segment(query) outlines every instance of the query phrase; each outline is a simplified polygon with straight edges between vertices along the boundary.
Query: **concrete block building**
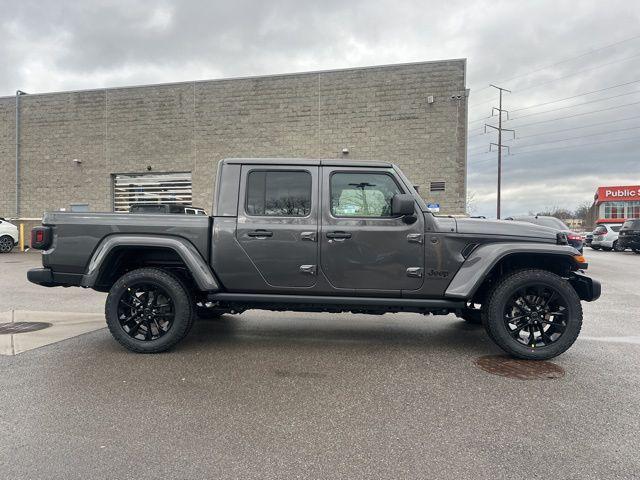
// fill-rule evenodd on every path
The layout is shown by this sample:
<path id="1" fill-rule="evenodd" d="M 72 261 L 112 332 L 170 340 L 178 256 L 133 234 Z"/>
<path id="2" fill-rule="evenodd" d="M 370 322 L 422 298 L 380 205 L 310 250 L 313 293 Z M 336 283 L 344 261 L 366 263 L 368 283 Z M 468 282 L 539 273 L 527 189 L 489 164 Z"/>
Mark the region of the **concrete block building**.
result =
<path id="1" fill-rule="evenodd" d="M 45 210 L 127 211 L 131 204 L 155 202 L 189 203 L 210 210 L 218 160 L 229 157 L 273 157 L 369 159 L 397 162 L 429 203 L 439 203 L 441 213 L 463 214 L 466 194 L 467 93 L 465 82 L 465 59 L 451 60 L 302 73 L 93 90 L 0 96 L 0 216 L 17 218 L 40 217 Z"/>

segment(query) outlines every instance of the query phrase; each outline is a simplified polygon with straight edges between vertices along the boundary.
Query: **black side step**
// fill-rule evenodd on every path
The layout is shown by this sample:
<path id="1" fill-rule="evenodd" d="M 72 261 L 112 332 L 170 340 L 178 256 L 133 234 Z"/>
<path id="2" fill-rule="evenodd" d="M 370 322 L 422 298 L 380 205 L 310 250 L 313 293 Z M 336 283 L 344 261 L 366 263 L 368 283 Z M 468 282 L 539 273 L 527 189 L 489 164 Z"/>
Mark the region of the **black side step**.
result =
<path id="1" fill-rule="evenodd" d="M 212 293 L 207 296 L 208 301 L 241 304 L 270 304 L 289 305 L 344 306 L 370 308 L 383 308 L 405 310 L 430 310 L 457 309 L 464 308 L 466 302 L 438 299 L 389 298 L 332 296 L 298 295 L 258 294 L 228 293 Z"/>

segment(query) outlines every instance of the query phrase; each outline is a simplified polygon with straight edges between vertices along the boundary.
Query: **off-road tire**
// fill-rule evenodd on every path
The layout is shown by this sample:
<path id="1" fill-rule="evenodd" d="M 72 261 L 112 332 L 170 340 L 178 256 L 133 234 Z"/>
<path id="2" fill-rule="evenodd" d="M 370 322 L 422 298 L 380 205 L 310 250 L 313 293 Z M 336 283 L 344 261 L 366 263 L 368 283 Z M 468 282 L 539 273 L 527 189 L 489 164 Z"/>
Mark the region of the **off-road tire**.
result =
<path id="1" fill-rule="evenodd" d="M 546 360 L 561 354 L 573 345 L 581 330 L 583 314 L 580 299 L 574 289 L 568 281 L 549 271 L 537 269 L 526 269 L 513 272 L 497 283 L 489 293 L 487 300 L 483 305 L 483 324 L 489 336 L 502 350 L 515 357 L 530 360 Z M 515 292 L 529 284 L 541 284 L 556 291 L 566 303 L 568 312 L 566 329 L 556 341 L 547 346 L 532 348 L 519 342 L 510 335 L 504 320 L 504 314 L 505 304 Z"/>
<path id="2" fill-rule="evenodd" d="M 155 268 L 141 268 L 127 273 L 118 279 L 111 288 L 105 304 L 105 313 L 107 325 L 114 338 L 123 346 L 132 352 L 141 353 L 159 353 L 170 349 L 183 339 L 189 333 L 195 318 L 195 306 L 187 286 L 176 276 L 164 270 Z M 160 286 L 170 297 L 175 310 L 173 322 L 167 332 L 159 338 L 146 341 L 133 338 L 127 334 L 121 325 L 118 316 L 118 305 L 127 288 L 137 284 L 148 284 Z"/>
<path id="3" fill-rule="evenodd" d="M 618 241 L 616 240 L 613 244 L 613 249 L 617 252 L 624 252 L 626 249 L 620 245 Z"/>
<path id="4" fill-rule="evenodd" d="M 10 253 L 14 247 L 14 241 L 12 237 L 8 235 L 5 235 L 0 237 L 0 253 Z"/>

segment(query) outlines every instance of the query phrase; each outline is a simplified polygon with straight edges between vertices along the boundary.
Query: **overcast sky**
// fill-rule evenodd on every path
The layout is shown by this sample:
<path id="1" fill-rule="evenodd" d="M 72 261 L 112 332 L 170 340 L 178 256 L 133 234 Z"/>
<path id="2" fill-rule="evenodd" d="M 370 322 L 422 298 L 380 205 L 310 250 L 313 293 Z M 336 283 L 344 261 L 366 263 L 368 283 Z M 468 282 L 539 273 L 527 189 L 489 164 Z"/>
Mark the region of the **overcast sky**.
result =
<path id="1" fill-rule="evenodd" d="M 496 133 L 482 135 L 483 118 L 489 115 L 497 92 L 486 86 L 493 82 L 513 90 L 503 100 L 513 119 L 503 126 L 517 130 L 517 140 L 510 142 L 512 155 L 503 159 L 503 215 L 516 214 L 557 206 L 572 208 L 592 199 L 597 185 L 640 184 L 640 2 L 634 1 L 432 1 L 371 0 L 277 1 L 72 1 L 0 1 L 0 95 L 13 95 L 16 89 L 39 92 L 278 73 L 463 57 L 468 59 L 468 86 L 471 90 L 469 120 L 469 185 L 475 213 L 495 217 L 496 154 L 484 154 Z"/>

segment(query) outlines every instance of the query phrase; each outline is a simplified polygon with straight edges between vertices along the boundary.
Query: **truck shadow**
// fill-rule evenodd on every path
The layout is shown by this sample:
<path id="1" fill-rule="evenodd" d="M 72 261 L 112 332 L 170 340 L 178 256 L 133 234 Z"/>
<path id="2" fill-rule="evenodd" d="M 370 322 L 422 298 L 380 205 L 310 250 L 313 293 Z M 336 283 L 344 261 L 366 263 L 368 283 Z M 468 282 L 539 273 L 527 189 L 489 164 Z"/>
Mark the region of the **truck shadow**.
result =
<path id="1" fill-rule="evenodd" d="M 487 336 L 482 327 L 470 324 L 452 316 L 434 318 L 415 316 L 407 320 L 408 315 L 378 317 L 373 320 L 369 317 L 360 317 L 351 315 L 329 314 L 308 316 L 304 314 L 288 315 L 280 319 L 275 315 L 261 320 L 259 315 L 251 314 L 248 319 L 245 315 L 225 315 L 217 319 L 199 319 L 189 335 L 177 350 L 210 344 L 219 346 L 258 345 L 275 345 L 316 344 L 324 346 L 351 344 L 355 348 L 371 345 L 384 346 L 400 346 L 413 348 L 455 351 L 458 350 L 476 354 L 490 353 L 497 350 Z"/>

